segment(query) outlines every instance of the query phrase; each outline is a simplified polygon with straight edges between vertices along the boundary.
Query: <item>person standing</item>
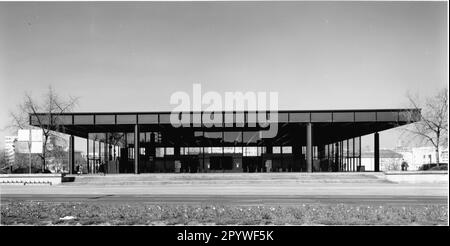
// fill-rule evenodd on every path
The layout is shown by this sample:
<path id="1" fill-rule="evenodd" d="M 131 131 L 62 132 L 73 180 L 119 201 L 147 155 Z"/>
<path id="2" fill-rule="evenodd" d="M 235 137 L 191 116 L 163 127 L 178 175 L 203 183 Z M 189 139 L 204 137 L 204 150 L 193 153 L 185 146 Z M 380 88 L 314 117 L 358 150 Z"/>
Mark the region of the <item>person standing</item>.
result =
<path id="1" fill-rule="evenodd" d="M 409 166 L 407 162 L 403 159 L 402 160 L 401 167 L 402 171 L 407 171 L 408 166 Z"/>

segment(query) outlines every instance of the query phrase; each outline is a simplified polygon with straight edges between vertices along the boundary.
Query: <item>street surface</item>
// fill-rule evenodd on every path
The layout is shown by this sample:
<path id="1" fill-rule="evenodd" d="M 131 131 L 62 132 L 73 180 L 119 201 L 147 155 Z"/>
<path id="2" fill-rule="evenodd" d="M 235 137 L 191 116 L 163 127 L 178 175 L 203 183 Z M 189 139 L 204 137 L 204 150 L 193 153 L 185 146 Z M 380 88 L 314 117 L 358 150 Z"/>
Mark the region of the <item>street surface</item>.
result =
<path id="1" fill-rule="evenodd" d="M 128 202 L 190 204 L 215 203 L 249 205 L 263 204 L 278 205 L 290 205 L 310 203 L 322 203 L 326 204 L 334 203 L 383 204 L 447 204 L 448 198 L 448 184 L 404 184 L 382 183 L 280 183 L 235 184 L 231 183 L 205 184 L 183 184 L 174 183 L 147 185 L 77 185 L 73 183 L 50 186 L 51 185 L 0 185 L 0 193 L 1 203 L 12 201 L 20 201 L 75 202 L 79 201 L 88 202 Z"/>

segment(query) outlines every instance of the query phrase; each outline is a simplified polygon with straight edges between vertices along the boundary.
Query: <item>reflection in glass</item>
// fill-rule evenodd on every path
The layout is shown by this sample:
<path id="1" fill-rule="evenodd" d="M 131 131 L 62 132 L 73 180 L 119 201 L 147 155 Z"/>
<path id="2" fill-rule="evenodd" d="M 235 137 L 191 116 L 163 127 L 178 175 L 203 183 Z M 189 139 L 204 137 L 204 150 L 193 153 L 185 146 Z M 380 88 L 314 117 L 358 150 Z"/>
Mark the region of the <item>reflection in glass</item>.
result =
<path id="1" fill-rule="evenodd" d="M 199 147 L 190 147 L 188 148 L 189 154 L 189 155 L 193 155 L 200 154 L 201 152 L 201 148 Z"/>
<path id="2" fill-rule="evenodd" d="M 251 147 L 244 147 L 243 150 L 243 156 L 258 156 L 258 147 L 253 147 L 253 146 Z"/>
<path id="3" fill-rule="evenodd" d="M 234 153 L 234 147 L 223 147 L 223 152 L 226 153 Z"/>
<path id="4" fill-rule="evenodd" d="M 254 131 L 252 132 L 250 131 L 245 131 L 247 132 L 243 132 L 243 142 L 244 144 L 253 143 L 257 143 L 260 139 L 260 135 L 258 131 Z"/>
<path id="5" fill-rule="evenodd" d="M 285 154 L 292 154 L 292 146 L 283 146 L 282 149 L 282 153 Z"/>
<path id="6" fill-rule="evenodd" d="M 272 151 L 273 154 L 281 154 L 281 147 L 279 146 L 273 146 Z"/>
<path id="7" fill-rule="evenodd" d="M 224 153 L 221 151 L 223 151 L 222 147 L 212 147 L 211 149 L 211 153 L 216 154 L 220 154 Z"/>
<path id="8" fill-rule="evenodd" d="M 172 147 L 167 147 L 165 151 L 165 154 L 168 155 L 174 155 L 174 148 Z"/>
<path id="9" fill-rule="evenodd" d="M 154 150 L 156 150 L 156 154 L 154 155 L 157 157 L 164 157 L 164 148 L 162 147 L 158 147 Z"/>
<path id="10" fill-rule="evenodd" d="M 242 132 L 224 132 L 224 142 L 229 143 L 240 143 L 242 140 Z"/>
<path id="11" fill-rule="evenodd" d="M 222 132 L 204 132 L 204 134 L 205 138 L 218 139 L 218 140 L 222 139 Z"/>

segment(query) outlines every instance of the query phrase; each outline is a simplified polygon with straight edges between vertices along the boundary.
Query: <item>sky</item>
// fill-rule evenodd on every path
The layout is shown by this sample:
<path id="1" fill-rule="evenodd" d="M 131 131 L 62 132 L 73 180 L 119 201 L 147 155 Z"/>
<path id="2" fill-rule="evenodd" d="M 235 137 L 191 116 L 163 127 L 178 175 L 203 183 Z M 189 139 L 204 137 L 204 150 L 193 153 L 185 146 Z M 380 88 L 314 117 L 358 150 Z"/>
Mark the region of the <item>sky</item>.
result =
<path id="1" fill-rule="evenodd" d="M 448 84 L 448 29 L 447 2 L 170 2 L 99 3 L 79 2 L 14 3 L 0 2 L 0 135 L 0 139 L 12 133 L 5 128 L 10 124 L 9 111 L 14 111 L 27 91 L 38 99 L 51 85 L 63 98 L 69 95 L 79 97 L 79 103 L 74 111 L 170 111 L 175 106 L 170 104 L 170 96 L 177 91 L 191 92 L 193 83 L 201 83 L 203 91 L 215 91 L 223 95 L 227 91 L 279 92 L 279 108 L 289 110 L 402 108 L 410 106 L 406 97 L 407 93 L 417 94 L 422 98 L 429 97 Z M 380 134 L 380 147 L 394 147 L 398 141 L 398 130 L 388 130 Z M 5 144 L 0 140 L 0 148 Z"/>

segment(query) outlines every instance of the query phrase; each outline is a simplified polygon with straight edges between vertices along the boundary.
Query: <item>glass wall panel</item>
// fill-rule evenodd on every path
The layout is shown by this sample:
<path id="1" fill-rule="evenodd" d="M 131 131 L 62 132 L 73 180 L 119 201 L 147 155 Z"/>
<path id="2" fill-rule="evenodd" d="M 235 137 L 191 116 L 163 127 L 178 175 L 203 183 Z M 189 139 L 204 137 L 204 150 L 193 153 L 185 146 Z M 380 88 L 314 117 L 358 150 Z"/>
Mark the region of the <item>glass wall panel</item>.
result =
<path id="1" fill-rule="evenodd" d="M 189 147 L 189 155 L 197 155 L 201 153 L 201 148 L 199 147 Z"/>
<path id="2" fill-rule="evenodd" d="M 282 149 L 282 153 L 285 154 L 292 154 L 292 146 L 283 146 Z"/>
<path id="3" fill-rule="evenodd" d="M 260 140 L 260 133 L 257 131 L 247 131 L 243 132 L 243 143 L 245 144 L 256 143 Z"/>
<path id="4" fill-rule="evenodd" d="M 319 159 L 318 156 L 318 146 L 314 146 L 312 147 L 313 155 L 313 160 L 318 160 Z"/>
<path id="5" fill-rule="evenodd" d="M 234 153 L 234 151 L 235 147 L 223 147 L 223 152 L 227 154 Z"/>
<path id="6" fill-rule="evenodd" d="M 151 143 L 151 132 L 145 132 L 145 142 L 149 143 L 150 141 Z"/>
<path id="7" fill-rule="evenodd" d="M 233 144 L 241 143 L 242 141 L 242 132 L 224 132 L 224 142 L 227 143 L 235 143 Z"/>
<path id="8" fill-rule="evenodd" d="M 238 127 L 244 127 L 245 123 L 245 114 L 243 113 L 235 113 L 235 126 Z"/>
<path id="9" fill-rule="evenodd" d="M 358 137 L 354 139 L 355 141 L 355 156 L 359 156 L 360 154 L 360 137 Z"/>
<path id="10" fill-rule="evenodd" d="M 204 132 L 204 137 L 207 138 L 219 140 L 223 139 L 222 138 L 222 132 Z"/>
<path id="11" fill-rule="evenodd" d="M 168 155 L 174 155 L 174 148 L 172 147 L 167 147 L 165 150 L 165 154 Z"/>
<path id="12" fill-rule="evenodd" d="M 113 132 L 108 134 L 108 141 L 111 146 L 110 150 L 112 150 L 110 154 L 111 158 L 108 162 L 106 167 L 107 173 L 124 173 L 128 164 L 128 148 L 126 147 L 125 134 L 121 132 Z"/>
<path id="13" fill-rule="evenodd" d="M 155 150 L 155 156 L 160 158 L 164 157 L 165 152 L 164 147 L 156 147 Z"/>
<path id="14" fill-rule="evenodd" d="M 353 149 L 354 151 L 353 146 L 353 138 L 352 138 L 348 140 L 349 144 L 348 142 L 349 146 L 349 154 L 352 158 L 353 156 L 353 152 L 354 154 Z"/>
<path id="15" fill-rule="evenodd" d="M 262 154 L 266 154 L 266 147 L 264 146 L 259 146 L 258 149 L 258 156 L 261 156 Z"/>
<path id="16" fill-rule="evenodd" d="M 258 147 L 244 147 L 243 150 L 243 156 L 258 156 Z"/>
<path id="17" fill-rule="evenodd" d="M 212 147 L 211 149 L 211 153 L 214 154 L 222 154 L 223 152 L 223 151 L 222 147 Z"/>
<path id="18" fill-rule="evenodd" d="M 273 146 L 272 149 L 272 153 L 275 154 L 281 154 L 281 147 L 279 146 Z"/>
<path id="19" fill-rule="evenodd" d="M 342 143 L 343 141 L 343 156 L 346 157 L 347 157 L 347 140 L 343 140 Z"/>
<path id="20" fill-rule="evenodd" d="M 134 133 L 126 133 L 126 141 L 128 145 L 134 145 Z"/>

